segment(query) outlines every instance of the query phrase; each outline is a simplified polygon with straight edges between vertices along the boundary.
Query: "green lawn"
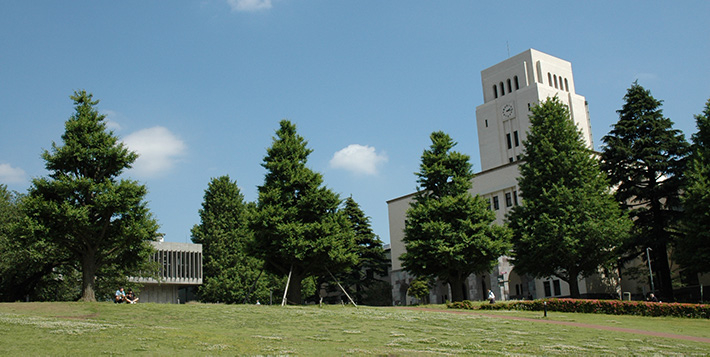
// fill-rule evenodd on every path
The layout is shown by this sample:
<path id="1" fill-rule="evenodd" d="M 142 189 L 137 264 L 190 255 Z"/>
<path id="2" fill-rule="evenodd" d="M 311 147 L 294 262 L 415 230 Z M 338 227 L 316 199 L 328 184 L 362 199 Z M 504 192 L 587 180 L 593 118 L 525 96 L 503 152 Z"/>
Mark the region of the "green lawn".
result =
<path id="1" fill-rule="evenodd" d="M 119 305 L 104 303 L 22 303 L 0 304 L 0 355 L 220 355 L 449 355 L 454 354 L 499 355 L 710 355 L 710 344 L 633 334 L 487 317 L 473 313 L 467 315 L 385 308 L 329 306 L 322 308 L 315 306 L 294 307 L 204 304 L 171 305 L 153 304 Z M 704 337 L 710 337 L 710 320 L 550 313 L 547 318 Z M 487 312 L 491 314 L 521 316 L 542 319 L 540 312 Z"/>

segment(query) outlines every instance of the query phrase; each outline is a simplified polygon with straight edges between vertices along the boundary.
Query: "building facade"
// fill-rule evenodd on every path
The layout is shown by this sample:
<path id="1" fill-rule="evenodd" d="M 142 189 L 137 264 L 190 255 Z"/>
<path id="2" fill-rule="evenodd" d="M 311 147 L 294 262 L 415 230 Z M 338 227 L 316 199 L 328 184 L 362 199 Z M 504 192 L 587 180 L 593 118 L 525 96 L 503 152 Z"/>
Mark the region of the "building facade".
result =
<path id="1" fill-rule="evenodd" d="M 151 256 L 150 261 L 159 263 L 159 270 L 157 279 L 153 278 L 130 278 L 131 281 L 144 284 L 139 297 L 141 303 L 149 302 L 160 303 L 184 303 L 195 299 L 194 289 L 202 283 L 203 272 L 202 267 L 202 244 L 163 242 L 152 242 L 157 251 Z"/>
<path id="2" fill-rule="evenodd" d="M 548 98 L 556 96 L 569 107 L 571 117 L 581 132 L 588 147 L 593 148 L 590 119 L 587 103 L 584 97 L 576 93 L 571 63 L 533 49 L 530 49 L 481 71 L 484 102 L 476 108 L 476 120 L 481 166 L 481 172 L 476 173 L 471 190 L 472 195 L 479 195 L 488 201 L 490 209 L 496 213 L 496 224 L 503 224 L 506 216 L 511 209 L 520 203 L 519 190 L 517 184 L 519 160 L 523 151 L 523 143 L 530 128 L 529 114 L 532 107 Z M 470 275 L 466 283 L 465 300 L 484 300 L 486 291 L 490 288 L 499 300 L 534 298 L 569 295 L 569 288 L 566 283 L 557 279 L 533 279 L 517 274 L 506 256 L 499 258 L 498 265 L 490 272 L 479 276 Z M 405 252 L 403 241 L 406 212 L 413 198 L 414 193 L 388 201 L 389 224 L 392 255 L 392 271 L 393 299 L 395 304 L 409 304 L 419 302 L 405 293 L 413 277 L 404 271 L 398 258 Z M 432 290 L 429 299 L 431 303 L 443 303 L 451 296 L 447 285 L 439 284 Z M 587 294 L 588 281 L 580 281 L 580 294 Z"/>

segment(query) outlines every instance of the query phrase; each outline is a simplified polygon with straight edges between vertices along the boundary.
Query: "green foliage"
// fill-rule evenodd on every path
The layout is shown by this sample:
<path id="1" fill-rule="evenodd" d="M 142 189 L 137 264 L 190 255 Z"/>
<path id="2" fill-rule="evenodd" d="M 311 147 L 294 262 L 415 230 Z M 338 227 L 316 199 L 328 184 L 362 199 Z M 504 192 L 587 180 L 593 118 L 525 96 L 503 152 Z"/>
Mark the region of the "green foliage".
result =
<path id="1" fill-rule="evenodd" d="M 237 303 L 263 301 L 269 297 L 269 276 L 262 273 L 263 262 L 248 254 L 247 247 L 253 238 L 253 234 L 248 225 L 252 215 L 254 207 L 245 203 L 237 183 L 230 180 L 229 176 L 221 176 L 210 181 L 204 195 L 202 207 L 199 211 L 200 223 L 192 228 L 192 242 L 202 244 L 203 260 L 203 283 L 198 289 L 199 299 L 204 302 L 214 302 Z"/>
<path id="2" fill-rule="evenodd" d="M 82 273 L 82 300 L 92 301 L 96 299 L 96 278 L 119 277 L 137 274 L 153 249 L 149 242 L 155 238 L 158 225 L 152 217 L 143 198 L 147 192 L 145 186 L 129 180 L 117 180 L 118 176 L 135 161 L 137 155 L 129 150 L 106 128 L 105 119 L 94 107 L 99 102 L 92 100 L 92 94 L 82 91 L 70 96 L 75 105 L 75 114 L 65 123 L 65 132 L 62 136 L 63 145 L 52 144 L 52 151 L 44 151 L 42 156 L 50 173 L 49 177 L 34 179 L 25 203 L 28 214 L 36 224 L 33 231 L 25 237 L 25 245 L 40 244 L 65 252 L 69 263 L 78 267 Z"/>
<path id="3" fill-rule="evenodd" d="M 409 295 L 413 296 L 424 303 L 428 303 L 429 292 L 432 286 L 428 278 L 422 277 L 418 277 L 411 282 L 407 291 Z"/>
<path id="4" fill-rule="evenodd" d="M 432 146 L 423 152 L 418 181 L 420 186 L 408 211 L 405 223 L 405 233 L 403 241 L 407 250 L 400 258 L 405 269 L 414 275 L 424 277 L 437 277 L 451 286 L 453 302 L 463 300 L 463 283 L 470 274 L 487 272 L 496 264 L 498 257 L 506 253 L 509 247 L 509 229 L 491 224 L 495 219 L 494 213 L 488 209 L 487 204 L 480 196 L 472 196 L 469 191 L 473 174 L 468 156 L 451 150 L 457 144 L 444 132 L 433 132 L 431 136 Z"/>
<path id="5" fill-rule="evenodd" d="M 359 263 L 353 267 L 350 271 L 340 274 L 340 281 L 344 286 L 348 286 L 354 288 L 354 292 L 349 292 L 356 303 L 360 304 L 366 301 L 372 302 L 377 300 L 374 295 L 382 295 L 379 290 L 381 282 L 377 277 L 386 275 L 390 260 L 386 257 L 382 241 L 373 232 L 370 225 L 370 218 L 365 215 L 358 204 L 352 197 L 348 197 L 345 201 L 345 206 L 342 211 L 347 216 L 353 230 L 355 237 L 355 251 L 358 257 Z"/>
<path id="6" fill-rule="evenodd" d="M 684 236 L 677 240 L 676 261 L 687 270 L 694 273 L 710 273 L 710 100 L 707 100 L 703 114 L 695 116 L 698 131 L 692 137 L 691 152 L 684 179 L 685 184 L 682 199 L 684 211 L 681 226 Z"/>
<path id="7" fill-rule="evenodd" d="M 676 240 L 678 221 L 680 217 L 680 191 L 688 144 L 679 130 L 673 129 L 673 122 L 662 115 L 661 102 L 652 97 L 650 92 L 635 82 L 627 91 L 622 109 L 618 110 L 619 120 L 608 135 L 603 138 L 602 159 L 602 170 L 607 173 L 611 185 L 617 187 L 616 198 L 621 205 L 629 210 L 634 223 L 632 238 L 627 247 L 630 257 L 635 257 L 644 252 L 646 247 L 651 247 L 653 255 L 653 271 L 657 273 L 662 296 L 666 299 L 671 299 L 673 295 L 671 275 L 667 252 L 670 245 Z"/>
<path id="8" fill-rule="evenodd" d="M 615 315 L 627 315 L 650 316 L 656 317 L 667 316 L 686 318 L 710 318 L 710 305 L 698 304 L 667 303 L 609 300 L 558 299 L 556 298 L 530 301 L 513 301 L 494 304 L 481 304 L 469 301 L 447 304 L 447 308 L 462 309 L 493 310 L 509 310 L 542 311 L 546 309 L 550 311 L 576 313 L 593 313 Z"/>
<path id="9" fill-rule="evenodd" d="M 615 248 L 622 244 L 630 227 L 630 222 L 622 213 L 609 192 L 609 186 L 592 152 L 584 143 L 581 133 L 570 118 L 567 106 L 554 97 L 533 108 L 530 119 L 532 127 L 525 142 L 525 152 L 518 182 L 523 200 L 522 205 L 514 208 L 508 218 L 513 232 L 513 258 L 516 270 L 537 277 L 556 276 L 570 284 L 572 297 L 579 297 L 578 277 L 596 273 L 603 267 L 611 265 L 616 259 Z"/>
<path id="10" fill-rule="evenodd" d="M 347 217 L 339 208 L 341 201 L 338 195 L 322 185 L 322 176 L 306 167 L 307 158 L 311 151 L 302 137 L 296 133 L 296 126 L 288 121 L 282 120 L 262 165 L 267 171 L 263 185 L 258 188 L 259 196 L 255 218 L 252 226 L 255 236 L 253 249 L 257 257 L 264 260 L 266 269 L 276 274 L 283 276 L 293 273 L 287 299 L 295 303 L 301 303 L 301 285 L 304 278 L 314 275 L 327 275 L 326 270 L 336 273 L 349 268 L 357 263 L 354 235 Z"/>

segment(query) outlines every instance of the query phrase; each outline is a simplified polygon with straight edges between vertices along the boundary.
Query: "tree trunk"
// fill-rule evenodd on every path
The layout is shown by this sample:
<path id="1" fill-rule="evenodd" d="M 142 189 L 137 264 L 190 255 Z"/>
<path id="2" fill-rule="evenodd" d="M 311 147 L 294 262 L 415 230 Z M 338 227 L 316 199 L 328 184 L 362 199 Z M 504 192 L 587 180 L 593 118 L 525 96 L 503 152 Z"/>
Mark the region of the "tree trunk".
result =
<path id="1" fill-rule="evenodd" d="M 464 279 L 459 277 L 449 277 L 449 284 L 451 291 L 451 302 L 458 302 L 463 301 L 464 297 L 464 292 L 463 294 L 464 286 Z"/>
<path id="2" fill-rule="evenodd" d="M 656 247 L 653 247 L 653 253 L 654 257 L 653 261 L 654 271 L 657 275 L 658 281 L 660 286 L 656 286 L 656 290 L 660 288 L 660 296 L 666 301 L 674 301 L 673 287 L 672 285 L 671 272 L 668 260 L 667 248 L 665 244 L 660 244 Z"/>
<path id="3" fill-rule="evenodd" d="M 580 275 L 576 272 L 569 272 L 568 284 L 570 289 L 570 294 L 571 298 L 579 299 L 581 296 L 579 289 L 579 284 L 578 275 Z"/>
<path id="4" fill-rule="evenodd" d="M 94 302 L 96 301 L 95 290 L 95 277 L 97 269 L 95 255 L 96 257 L 96 249 L 90 248 L 82 255 L 82 296 L 79 301 Z"/>
<path id="5" fill-rule="evenodd" d="M 291 277 L 291 280 L 287 294 L 287 303 L 295 304 L 299 305 L 302 304 L 302 292 L 301 294 L 302 286 L 302 281 L 304 278 L 302 274 L 294 272 Z"/>

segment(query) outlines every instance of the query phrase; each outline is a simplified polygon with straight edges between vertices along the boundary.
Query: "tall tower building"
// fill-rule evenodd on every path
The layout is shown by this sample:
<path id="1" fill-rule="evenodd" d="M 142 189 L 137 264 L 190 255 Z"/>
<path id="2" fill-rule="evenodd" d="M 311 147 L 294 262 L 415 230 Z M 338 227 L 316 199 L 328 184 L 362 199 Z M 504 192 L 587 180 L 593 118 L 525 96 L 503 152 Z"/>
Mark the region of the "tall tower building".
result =
<path id="1" fill-rule="evenodd" d="M 548 55 L 532 48 L 481 71 L 484 102 L 476 108 L 476 120 L 481 167 L 473 181 L 472 194 L 481 196 L 488 201 L 490 209 L 496 213 L 496 224 L 503 224 L 507 213 L 520 202 L 517 184 L 519 161 L 524 148 L 523 143 L 530 128 L 530 108 L 548 98 L 556 96 L 569 107 L 572 119 L 580 130 L 588 146 L 593 147 L 588 107 L 584 97 L 576 94 L 571 64 L 567 61 Z M 485 299 L 486 289 L 491 289 L 499 299 L 557 296 L 569 295 L 566 283 L 553 279 L 534 279 L 516 274 L 507 257 L 501 257 L 496 268 L 491 272 L 477 276 L 471 274 L 466 283 L 465 299 L 476 300 Z M 407 289 L 413 277 L 403 270 L 399 258 L 405 251 L 403 241 L 406 212 L 413 197 L 414 193 L 388 201 L 390 240 L 391 246 L 393 298 L 395 304 L 410 304 L 414 299 L 406 295 Z M 442 303 L 451 297 L 448 287 L 439 283 L 431 292 L 430 299 L 431 303 Z M 580 293 L 585 294 L 586 284 L 580 284 Z M 461 142 L 467 138 L 454 138 Z"/>

